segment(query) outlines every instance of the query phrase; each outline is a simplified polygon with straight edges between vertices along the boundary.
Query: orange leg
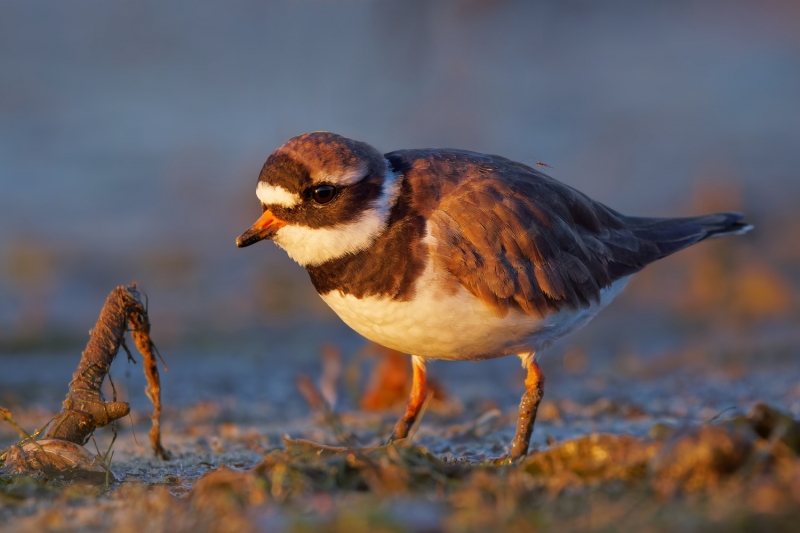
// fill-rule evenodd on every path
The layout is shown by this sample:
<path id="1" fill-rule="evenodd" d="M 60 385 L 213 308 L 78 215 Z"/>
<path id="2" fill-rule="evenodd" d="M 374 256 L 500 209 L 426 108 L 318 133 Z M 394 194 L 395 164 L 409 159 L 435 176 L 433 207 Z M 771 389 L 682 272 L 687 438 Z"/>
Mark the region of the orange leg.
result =
<path id="1" fill-rule="evenodd" d="M 426 375 L 425 361 L 422 357 L 412 356 L 413 378 L 412 388 L 409 400 L 405 414 L 397 423 L 390 438 L 390 442 L 407 437 L 410 429 L 414 424 L 422 408 L 427 396 Z"/>
<path id="2" fill-rule="evenodd" d="M 531 359 L 527 369 L 527 376 L 525 380 L 526 391 L 523 395 L 521 401 L 519 411 L 516 434 L 512 443 L 510 457 L 512 461 L 524 457 L 527 453 L 538 407 L 544 393 L 544 385 L 545 379 L 542 370 L 534 359 Z"/>

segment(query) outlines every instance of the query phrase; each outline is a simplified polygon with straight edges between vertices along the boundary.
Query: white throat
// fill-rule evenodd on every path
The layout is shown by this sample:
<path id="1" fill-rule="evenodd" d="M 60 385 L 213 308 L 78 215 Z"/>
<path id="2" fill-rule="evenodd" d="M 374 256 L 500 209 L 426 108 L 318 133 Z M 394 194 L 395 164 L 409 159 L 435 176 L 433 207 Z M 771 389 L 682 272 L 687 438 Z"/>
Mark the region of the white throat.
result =
<path id="1" fill-rule="evenodd" d="M 313 228 L 296 225 L 288 225 L 280 228 L 274 236 L 273 241 L 287 252 L 290 257 L 302 266 L 316 266 L 349 254 L 354 254 L 371 246 L 387 225 L 390 212 L 397 200 L 402 176 L 393 172 L 387 165 L 381 195 L 373 201 L 372 206 L 365 210 L 356 220 L 329 228 Z"/>

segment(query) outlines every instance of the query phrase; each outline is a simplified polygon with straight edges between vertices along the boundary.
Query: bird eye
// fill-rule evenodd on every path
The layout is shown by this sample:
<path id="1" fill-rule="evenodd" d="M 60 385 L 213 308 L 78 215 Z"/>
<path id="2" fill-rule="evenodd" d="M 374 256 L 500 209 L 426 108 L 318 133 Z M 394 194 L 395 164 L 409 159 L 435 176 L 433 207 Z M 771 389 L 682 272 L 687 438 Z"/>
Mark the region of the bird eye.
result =
<path id="1" fill-rule="evenodd" d="M 314 189 L 313 194 L 313 198 L 317 203 L 322 204 L 326 204 L 333 200 L 336 195 L 337 191 L 336 187 L 329 185 L 320 185 Z"/>

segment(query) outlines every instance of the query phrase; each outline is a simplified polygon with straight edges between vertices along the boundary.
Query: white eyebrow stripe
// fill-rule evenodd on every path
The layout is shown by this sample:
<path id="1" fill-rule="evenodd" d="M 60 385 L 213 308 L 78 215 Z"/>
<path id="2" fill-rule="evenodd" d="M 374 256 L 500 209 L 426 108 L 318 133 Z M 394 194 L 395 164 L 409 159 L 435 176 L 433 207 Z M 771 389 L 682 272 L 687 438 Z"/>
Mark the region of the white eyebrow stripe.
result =
<path id="1" fill-rule="evenodd" d="M 258 182 L 256 194 L 260 201 L 266 205 L 278 205 L 290 208 L 300 204 L 302 200 L 300 196 L 280 186 L 268 184 L 264 182 Z"/>
<path id="2" fill-rule="evenodd" d="M 339 186 L 348 186 L 359 182 L 363 178 L 364 178 L 367 171 L 366 165 L 359 165 L 358 167 L 350 169 L 340 174 L 319 173 L 313 176 L 313 181 L 317 183 L 328 183 Z"/>

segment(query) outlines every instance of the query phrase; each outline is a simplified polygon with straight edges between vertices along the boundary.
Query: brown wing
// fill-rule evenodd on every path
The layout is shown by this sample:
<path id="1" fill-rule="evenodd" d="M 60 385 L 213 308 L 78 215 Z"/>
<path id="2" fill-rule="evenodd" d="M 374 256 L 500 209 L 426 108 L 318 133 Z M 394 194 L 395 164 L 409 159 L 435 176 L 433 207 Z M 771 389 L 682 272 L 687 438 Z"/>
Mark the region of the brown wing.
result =
<path id="1" fill-rule="evenodd" d="M 393 169 L 404 175 L 403 201 L 410 211 L 428 220 L 437 244 L 432 254 L 437 267 L 450 272 L 458 282 L 502 316 L 513 308 L 533 316 L 544 316 L 563 308 L 583 308 L 599 300 L 601 289 L 659 259 L 709 237 L 747 232 L 752 227 L 742 222 L 740 213 L 724 213 L 684 218 L 648 218 L 624 216 L 534 169 L 498 156 L 448 149 L 431 150 L 404 150 L 385 154 Z"/>
<path id="2" fill-rule="evenodd" d="M 470 292 L 503 316 L 513 307 L 529 315 L 544 316 L 562 308 L 584 308 L 599 300 L 601 289 L 658 258 L 658 249 L 654 244 L 639 238 L 626 225 L 623 216 L 533 169 L 501 158 L 480 155 L 481 163 L 442 198 L 430 215 L 432 235 L 438 240 L 433 259 L 457 279 Z"/>

